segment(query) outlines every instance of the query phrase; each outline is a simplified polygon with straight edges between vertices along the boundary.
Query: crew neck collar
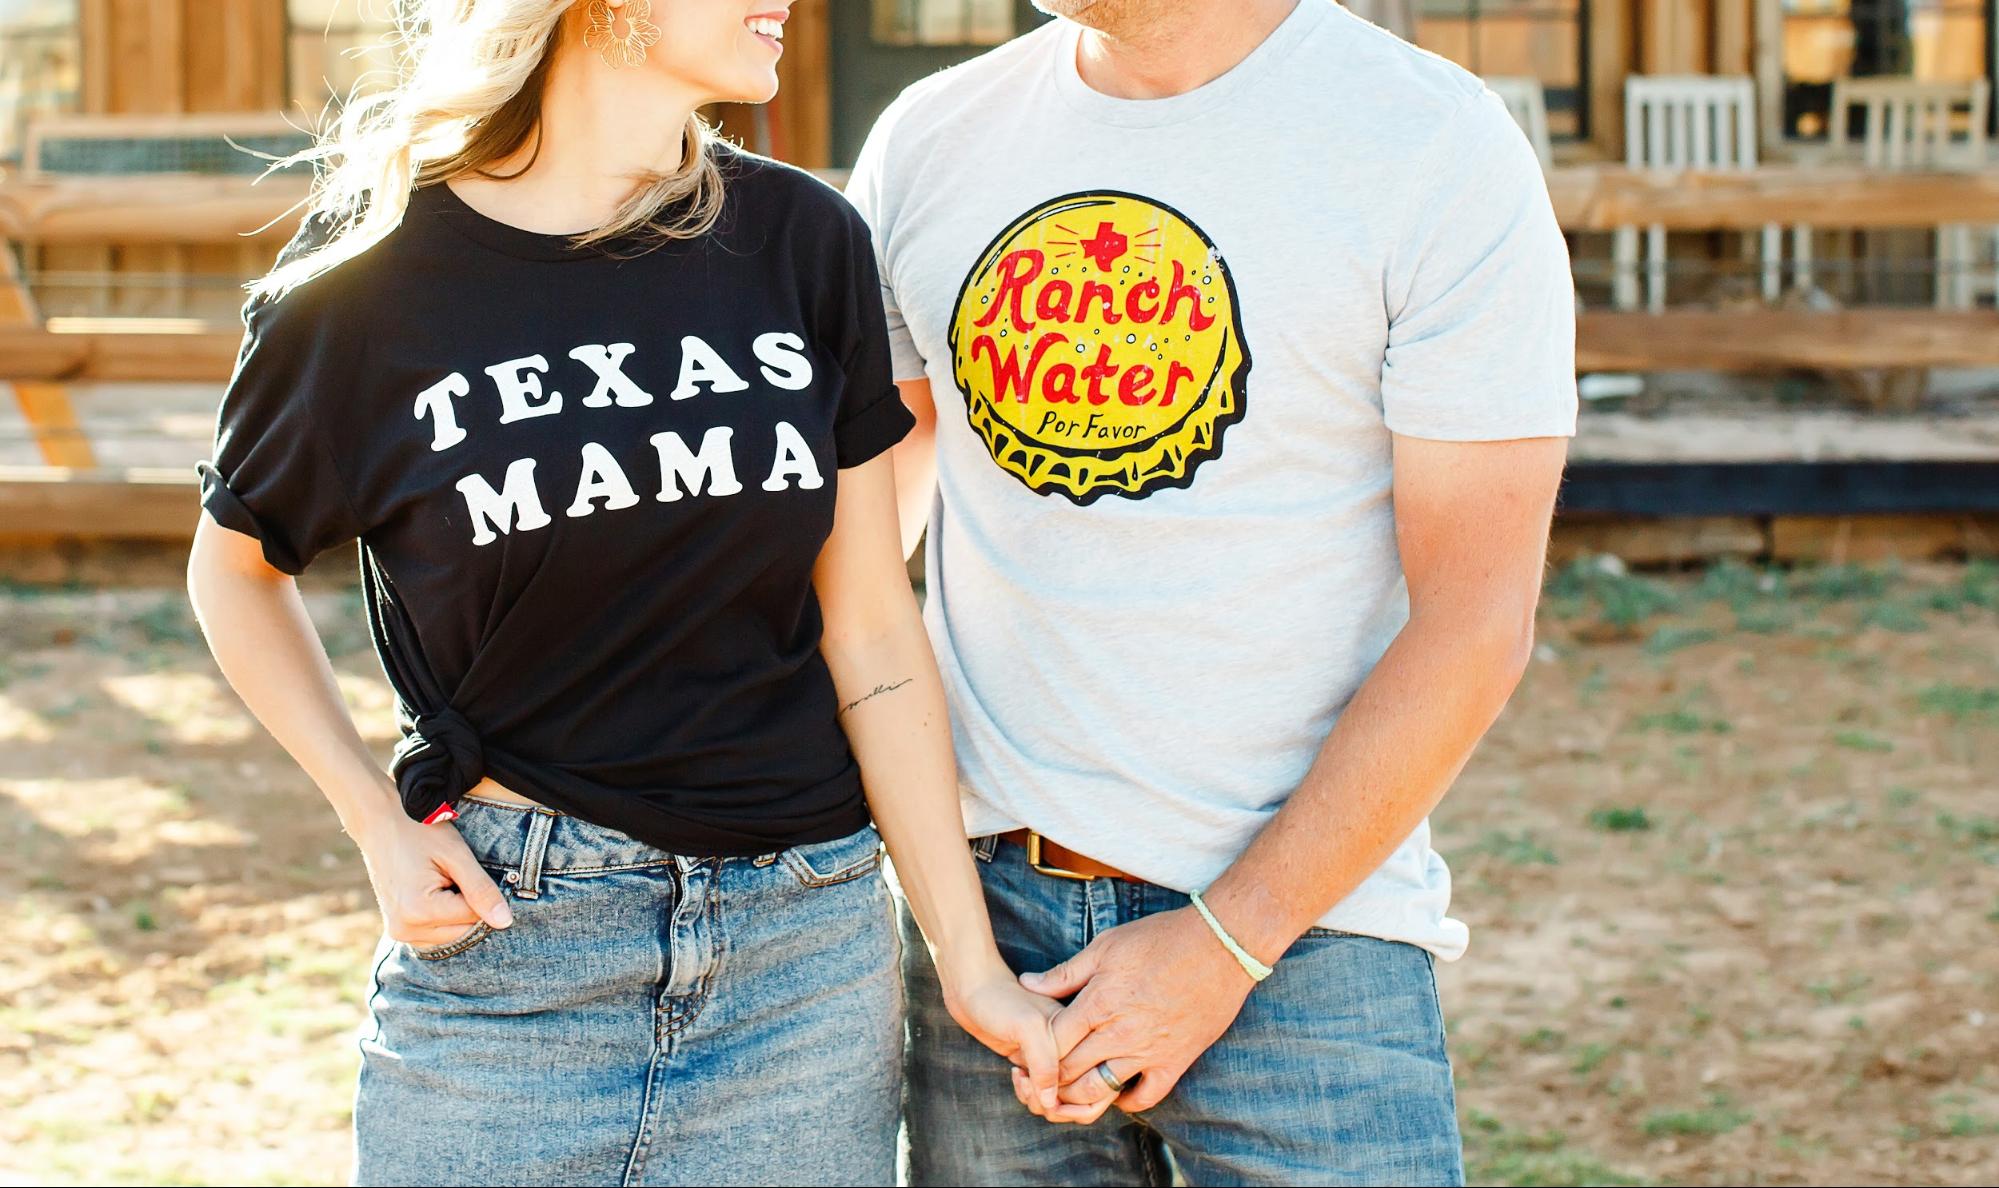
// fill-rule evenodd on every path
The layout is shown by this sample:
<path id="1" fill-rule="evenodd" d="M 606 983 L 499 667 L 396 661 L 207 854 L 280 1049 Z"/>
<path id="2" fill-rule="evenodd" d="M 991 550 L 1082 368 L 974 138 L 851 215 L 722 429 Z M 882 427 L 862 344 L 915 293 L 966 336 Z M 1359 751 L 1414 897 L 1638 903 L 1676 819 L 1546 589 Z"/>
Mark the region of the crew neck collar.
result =
<path id="1" fill-rule="evenodd" d="M 1298 0 L 1291 12 L 1245 57 L 1224 73 L 1187 92 L 1157 99 L 1125 99 L 1098 92 L 1080 77 L 1077 61 L 1083 26 L 1065 21 L 1054 53 L 1055 86 L 1061 95 L 1076 111 L 1098 122 L 1123 127 L 1154 127 L 1191 119 L 1223 105 L 1264 76 L 1325 19 L 1328 0 Z"/>
<path id="2" fill-rule="evenodd" d="M 441 181 L 420 186 L 412 196 L 412 208 L 425 210 L 456 233 L 493 250 L 522 259 L 553 262 L 593 259 L 622 254 L 645 247 L 640 237 L 627 236 L 587 246 L 577 246 L 572 235 L 532 231 L 490 217 L 470 205 L 446 183 Z"/>

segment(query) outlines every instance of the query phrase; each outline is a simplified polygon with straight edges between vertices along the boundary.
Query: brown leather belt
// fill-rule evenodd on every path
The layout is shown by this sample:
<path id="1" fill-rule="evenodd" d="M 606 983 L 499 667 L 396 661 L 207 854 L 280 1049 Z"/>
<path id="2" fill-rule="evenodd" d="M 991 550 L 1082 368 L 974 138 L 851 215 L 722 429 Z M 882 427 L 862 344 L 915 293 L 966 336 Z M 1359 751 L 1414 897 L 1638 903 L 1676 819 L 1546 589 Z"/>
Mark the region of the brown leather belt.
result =
<path id="1" fill-rule="evenodd" d="M 1000 839 L 1020 844 L 1027 852 L 1028 863 L 1036 872 L 1052 877 L 1079 880 L 1099 878 L 1114 879 L 1137 883 L 1144 880 L 1069 849 L 1028 829 L 1020 828 L 999 834 Z"/>

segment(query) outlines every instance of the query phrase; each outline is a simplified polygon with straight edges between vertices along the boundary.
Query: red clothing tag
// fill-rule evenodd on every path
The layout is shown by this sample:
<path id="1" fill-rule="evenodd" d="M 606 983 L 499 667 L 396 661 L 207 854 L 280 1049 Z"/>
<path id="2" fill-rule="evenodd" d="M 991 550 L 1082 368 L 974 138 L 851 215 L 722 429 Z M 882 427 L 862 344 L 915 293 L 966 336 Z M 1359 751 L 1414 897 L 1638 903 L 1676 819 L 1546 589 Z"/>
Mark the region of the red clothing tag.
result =
<path id="1" fill-rule="evenodd" d="M 427 825 L 456 819 L 458 815 L 448 801 L 439 805 L 434 811 L 425 818 L 422 823 Z"/>

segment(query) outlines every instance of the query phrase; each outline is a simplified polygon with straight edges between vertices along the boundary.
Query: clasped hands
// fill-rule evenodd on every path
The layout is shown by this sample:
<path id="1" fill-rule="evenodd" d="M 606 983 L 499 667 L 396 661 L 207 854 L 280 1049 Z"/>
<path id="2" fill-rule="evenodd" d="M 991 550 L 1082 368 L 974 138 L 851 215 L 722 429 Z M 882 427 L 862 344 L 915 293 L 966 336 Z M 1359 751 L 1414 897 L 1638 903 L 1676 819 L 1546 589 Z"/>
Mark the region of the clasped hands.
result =
<path id="1" fill-rule="evenodd" d="M 1225 1032 L 1239 1013 L 1254 982 L 1190 907 L 1153 915 L 1106 931 L 1073 957 L 1045 972 L 1022 973 L 1017 982 L 1033 994 L 991 984 L 976 986 L 959 999 L 945 993 L 953 1017 L 979 1041 L 1010 1060 L 1013 1090 L 1028 1110 L 1054 1123 L 1090 1123 L 1114 1105 L 1130 1113 L 1147 1110 L 1165 1098 L 1196 1059 Z M 1123 1085 L 1120 1092 L 1096 1069 L 1101 1063 Z"/>

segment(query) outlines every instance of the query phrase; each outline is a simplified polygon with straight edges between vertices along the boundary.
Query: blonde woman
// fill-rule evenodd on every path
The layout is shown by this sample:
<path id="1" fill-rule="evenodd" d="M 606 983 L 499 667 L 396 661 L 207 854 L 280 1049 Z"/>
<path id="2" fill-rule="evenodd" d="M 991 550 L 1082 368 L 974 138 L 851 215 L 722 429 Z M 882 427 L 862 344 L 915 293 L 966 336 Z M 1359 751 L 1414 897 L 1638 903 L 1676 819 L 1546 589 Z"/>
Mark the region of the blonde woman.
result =
<path id="1" fill-rule="evenodd" d="M 360 1183 L 890 1183 L 893 1171 L 903 1021 L 893 917 L 879 867 L 884 838 L 966 1029 L 1028 1070 L 1053 1105 L 1052 1002 L 1020 988 L 996 951 L 962 830 L 941 684 L 901 566 L 889 449 L 911 425 L 894 387 L 867 229 L 836 193 L 801 172 L 717 144 L 693 112 L 707 101 L 766 101 L 774 92 L 786 0 L 427 0 L 415 15 L 407 76 L 383 97 L 349 111 L 327 142 L 312 217 L 247 303 L 245 348 L 222 405 L 189 572 L 190 593 L 223 673 L 318 785 L 363 853 L 387 927 L 374 958 L 355 1118 Z M 357 539 L 373 637 L 398 700 L 404 736 L 385 775 L 357 735 L 291 577 L 325 549 Z"/>

